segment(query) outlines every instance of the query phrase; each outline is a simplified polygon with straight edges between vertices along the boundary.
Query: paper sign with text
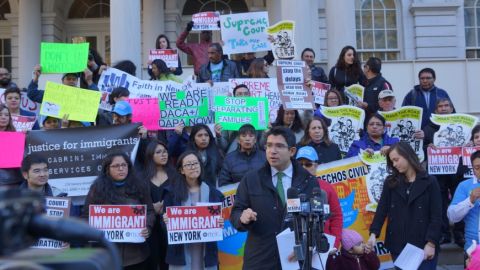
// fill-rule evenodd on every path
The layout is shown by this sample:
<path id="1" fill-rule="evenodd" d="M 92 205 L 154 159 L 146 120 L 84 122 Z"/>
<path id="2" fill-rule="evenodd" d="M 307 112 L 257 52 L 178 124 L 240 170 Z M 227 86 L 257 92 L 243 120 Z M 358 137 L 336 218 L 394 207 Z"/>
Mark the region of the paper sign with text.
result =
<path id="1" fill-rule="evenodd" d="M 176 49 L 151 49 L 149 52 L 149 58 L 147 58 L 151 61 L 158 59 L 160 59 L 164 61 L 169 68 L 177 68 L 178 66 L 178 54 Z"/>
<path id="2" fill-rule="evenodd" d="M 150 131 L 159 130 L 160 128 L 159 124 L 160 118 L 160 112 L 158 104 L 158 98 L 133 98 L 128 100 L 132 108 L 132 121 L 133 123 L 137 122 L 141 122 L 146 129 Z"/>
<path id="3" fill-rule="evenodd" d="M 283 20 L 267 28 L 267 33 L 272 37 L 268 40 L 271 42 L 272 50 L 275 59 L 293 59 L 295 56 L 295 40 L 294 42 L 295 34 L 295 22 L 290 20 Z"/>
<path id="4" fill-rule="evenodd" d="M 12 122 L 17 132 L 25 132 L 31 130 L 35 124 L 36 120 L 36 117 L 34 116 L 26 116 L 16 115 L 12 115 Z"/>
<path id="5" fill-rule="evenodd" d="M 463 146 L 470 141 L 471 133 L 472 129 L 474 128 L 478 121 L 477 117 L 472 115 L 466 114 L 454 113 L 456 114 L 431 114 L 430 120 L 435 124 L 439 125 L 440 127 L 437 132 L 434 133 L 434 137 L 433 141 L 435 146 L 440 147 Z"/>
<path id="6" fill-rule="evenodd" d="M 192 15 L 192 20 L 194 23 L 192 30 L 193 31 L 205 31 L 220 30 L 218 23 L 220 20 L 220 14 L 218 11 L 212 12 L 214 11 L 210 11 L 206 12 L 202 12 L 198 13 Z"/>
<path id="7" fill-rule="evenodd" d="M 64 43 L 52 43 L 42 42 L 41 47 L 40 64 L 42 73 L 69 73 L 82 72 L 87 66 L 89 47 L 89 43 L 80 43 L 76 44 Z"/>
<path id="8" fill-rule="evenodd" d="M 224 44 L 223 49 L 224 54 L 230 54 L 254 52 L 271 50 L 270 42 L 268 40 L 268 34 L 266 33 L 266 29 L 269 25 L 268 12 L 249 12 L 247 13 L 241 13 L 221 15 L 220 17 L 221 27 L 221 32 L 222 40 Z"/>
<path id="9" fill-rule="evenodd" d="M 364 95 L 364 88 L 362 85 L 358 84 L 353 84 L 355 85 L 351 85 L 345 88 L 345 94 L 348 98 L 349 102 L 348 105 L 355 106 L 360 102 L 363 101 Z"/>
<path id="10" fill-rule="evenodd" d="M 311 89 L 314 96 L 314 102 L 317 104 L 323 105 L 326 97 L 325 96 L 327 91 L 330 90 L 331 86 L 330 84 L 314 81 L 310 81 L 312 84 Z"/>
<path id="11" fill-rule="evenodd" d="M 470 158 L 472 154 L 476 151 L 480 150 L 480 146 L 473 146 L 471 147 L 463 147 L 462 150 L 462 157 L 463 165 L 467 167 L 466 171 L 464 173 L 464 178 L 469 178 L 474 176 L 471 160 Z"/>
<path id="12" fill-rule="evenodd" d="M 434 150 L 431 146 L 427 148 L 428 164 L 428 173 L 433 175 L 456 174 L 462 153 L 462 147 L 436 147 Z"/>
<path id="13" fill-rule="evenodd" d="M 233 97 L 217 96 L 215 99 L 215 105 L 213 110 L 215 111 L 215 123 L 219 123 L 224 130 L 239 130 L 242 125 L 247 124 L 252 124 L 255 128 L 255 130 L 263 130 L 267 129 L 268 122 L 268 102 L 267 98 L 243 97 Z"/>
<path id="14" fill-rule="evenodd" d="M 220 226 L 219 221 L 222 215 L 221 212 L 221 203 L 216 204 L 211 204 L 207 206 L 177 206 L 167 207 L 166 211 L 168 218 L 167 230 L 168 238 L 168 244 L 176 244 L 197 243 L 218 241 L 223 240 L 223 228 Z"/>
<path id="15" fill-rule="evenodd" d="M 65 217 L 69 217 L 70 215 L 71 198 L 65 197 L 45 197 L 46 211 L 45 216 L 49 217 L 53 219 L 59 219 Z M 40 238 L 31 246 L 32 248 L 47 249 L 59 249 L 68 248 L 69 244 L 66 242 L 50 239 L 44 238 Z"/>
<path id="16" fill-rule="evenodd" d="M 140 243 L 145 242 L 145 238 L 140 235 L 140 232 L 147 226 L 146 217 L 146 205 L 89 205 L 89 225 L 104 232 L 105 237 L 112 242 L 135 243 Z"/>
<path id="17" fill-rule="evenodd" d="M 23 159 L 25 143 L 26 136 L 25 133 L 19 132 L 0 132 L 0 168 L 19 168 Z"/>

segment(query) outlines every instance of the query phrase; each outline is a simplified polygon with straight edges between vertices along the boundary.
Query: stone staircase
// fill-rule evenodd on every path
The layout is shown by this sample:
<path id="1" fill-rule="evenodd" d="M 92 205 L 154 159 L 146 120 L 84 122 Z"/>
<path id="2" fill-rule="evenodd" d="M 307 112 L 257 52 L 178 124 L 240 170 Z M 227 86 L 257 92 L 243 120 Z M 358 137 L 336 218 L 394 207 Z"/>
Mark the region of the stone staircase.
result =
<path id="1" fill-rule="evenodd" d="M 448 243 L 450 244 L 445 244 L 441 245 L 441 250 L 439 255 L 438 264 L 436 265 L 440 266 L 436 269 L 465 269 L 463 268 L 464 260 L 464 251 L 460 247 L 453 243 Z"/>

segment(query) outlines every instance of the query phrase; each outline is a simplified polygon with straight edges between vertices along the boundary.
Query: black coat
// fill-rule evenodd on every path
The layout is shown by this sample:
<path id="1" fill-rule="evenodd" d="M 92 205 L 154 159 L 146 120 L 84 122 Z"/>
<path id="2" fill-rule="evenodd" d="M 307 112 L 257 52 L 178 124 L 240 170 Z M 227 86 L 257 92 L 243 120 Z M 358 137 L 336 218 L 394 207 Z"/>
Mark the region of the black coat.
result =
<path id="1" fill-rule="evenodd" d="M 224 161 L 223 166 L 218 177 L 218 186 L 222 186 L 226 185 L 240 182 L 243 177 L 247 172 L 261 168 L 265 164 L 266 160 L 266 155 L 264 151 L 256 147 L 249 155 L 245 152 L 241 152 L 240 147 L 232 153 L 228 153 Z"/>
<path id="2" fill-rule="evenodd" d="M 375 113 L 379 110 L 378 96 L 381 91 L 387 89 L 392 89 L 391 84 L 380 74 L 379 74 L 373 78 L 367 80 L 366 85 L 364 91 L 364 97 L 363 101 L 369 104 L 366 110 L 367 116 L 371 115 Z"/>
<path id="3" fill-rule="evenodd" d="M 426 174 L 418 173 L 416 178 L 411 187 L 410 195 L 407 197 L 407 183 L 402 179 L 398 179 L 397 185 L 391 189 L 389 186 L 389 179 L 387 178 L 373 221 L 370 227 L 370 232 L 379 237 L 385 218 L 388 220 L 385 244 L 392 254 L 399 255 L 407 243 L 409 243 L 423 249 L 428 240 L 436 245 L 436 251 L 438 251 L 439 240 L 441 236 L 441 226 L 442 204 L 439 187 L 435 177 Z"/>
<path id="4" fill-rule="evenodd" d="M 317 143 L 311 142 L 306 145 L 306 146 L 310 146 L 314 148 L 316 150 L 318 157 L 318 163 L 321 164 L 330 162 L 342 159 L 341 153 L 339 148 L 338 145 L 332 142 L 329 146 L 325 142 Z M 304 146 L 305 145 L 298 144 L 297 146 L 297 150 Z"/>
<path id="5" fill-rule="evenodd" d="M 260 269 L 258 270 L 270 269 L 268 270 L 282 269 L 280 262 L 276 240 L 276 235 L 283 231 L 287 227 L 284 223 L 284 218 L 286 214 L 286 207 L 283 206 L 280 198 L 272 182 L 271 167 L 268 163 L 261 169 L 247 173 L 241 181 L 237 190 L 236 196 L 230 219 L 233 226 L 240 231 L 248 231 L 244 254 L 243 269 L 253 270 Z M 293 169 L 292 187 L 297 188 L 300 194 L 303 193 L 310 197 L 313 187 L 320 187 L 314 176 L 311 175 L 297 163 L 292 161 Z M 241 223 L 240 218 L 243 210 L 250 208 L 257 213 L 257 220 L 245 225 Z"/>

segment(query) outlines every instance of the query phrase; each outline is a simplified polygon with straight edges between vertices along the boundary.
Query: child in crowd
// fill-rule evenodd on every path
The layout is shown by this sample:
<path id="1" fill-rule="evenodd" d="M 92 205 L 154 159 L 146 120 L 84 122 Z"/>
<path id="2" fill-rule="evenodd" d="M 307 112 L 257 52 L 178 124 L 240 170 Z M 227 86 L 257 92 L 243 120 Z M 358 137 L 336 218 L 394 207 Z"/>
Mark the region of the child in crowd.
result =
<path id="1" fill-rule="evenodd" d="M 361 235 L 357 231 L 346 229 L 342 229 L 342 239 L 341 241 L 342 245 L 341 250 L 339 253 L 329 256 L 327 263 L 327 269 L 332 270 L 354 269 L 363 270 L 377 270 L 380 266 L 380 262 L 374 250 L 370 246 L 365 244 Z"/>

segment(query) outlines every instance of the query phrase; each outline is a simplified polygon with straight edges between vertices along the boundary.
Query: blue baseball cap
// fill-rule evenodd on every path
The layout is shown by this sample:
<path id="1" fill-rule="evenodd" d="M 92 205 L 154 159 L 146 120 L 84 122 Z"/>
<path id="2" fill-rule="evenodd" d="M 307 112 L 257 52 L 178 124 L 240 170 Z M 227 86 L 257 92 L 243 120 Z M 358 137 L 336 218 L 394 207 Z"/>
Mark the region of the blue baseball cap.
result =
<path id="1" fill-rule="evenodd" d="M 318 159 L 318 155 L 316 151 L 313 147 L 309 146 L 303 146 L 305 147 L 301 147 L 297 152 L 296 158 L 297 160 L 302 158 L 307 159 L 311 161 L 316 162 Z"/>
<path id="2" fill-rule="evenodd" d="M 130 104 L 126 101 L 119 101 L 115 103 L 115 104 L 112 112 L 117 114 L 121 116 L 124 116 L 132 114 L 132 108 Z"/>

